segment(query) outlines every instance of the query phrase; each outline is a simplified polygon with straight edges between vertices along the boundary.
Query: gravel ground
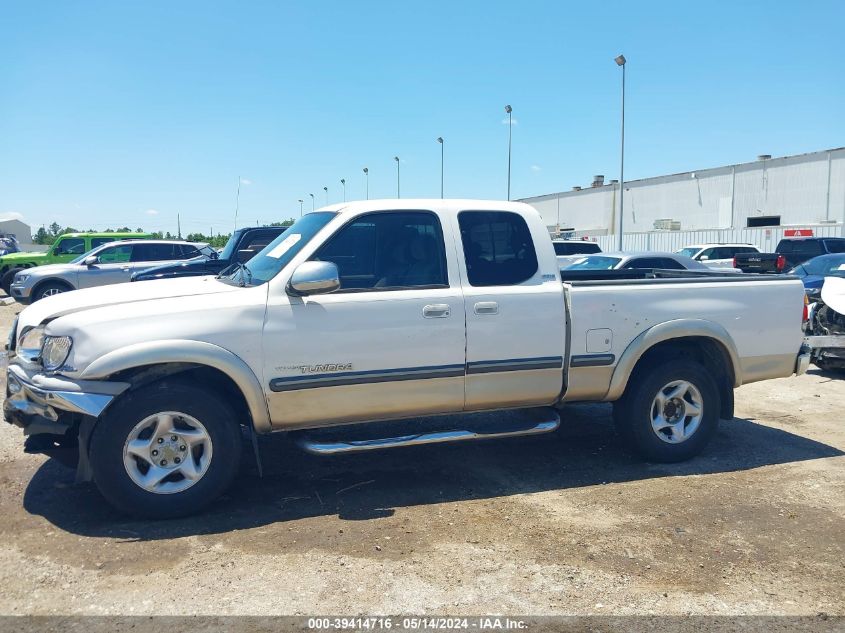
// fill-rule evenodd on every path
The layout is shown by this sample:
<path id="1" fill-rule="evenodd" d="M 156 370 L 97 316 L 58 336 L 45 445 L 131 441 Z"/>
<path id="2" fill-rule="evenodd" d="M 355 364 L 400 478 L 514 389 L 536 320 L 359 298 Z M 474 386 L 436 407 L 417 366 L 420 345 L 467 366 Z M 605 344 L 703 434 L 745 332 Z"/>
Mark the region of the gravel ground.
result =
<path id="1" fill-rule="evenodd" d="M 745 386 L 737 392 L 737 419 L 723 424 L 716 440 L 702 456 L 680 465 L 647 465 L 630 458 L 612 431 L 608 406 L 567 406 L 562 430 L 549 436 L 462 445 L 415 448 L 323 459 L 298 452 L 283 436 L 263 440 L 265 477 L 259 480 L 248 458 L 231 493 L 204 515 L 182 520 L 144 523 L 111 512 L 92 485 L 74 485 L 72 470 L 53 459 L 23 453 L 21 431 L 3 423 L 0 432 L 0 614 L 371 614 L 375 613 L 664 614 L 845 614 L 845 414 L 845 379 L 813 370 L 808 375 Z M 0 332 L 4 339 L 16 307 L 0 307 Z"/>

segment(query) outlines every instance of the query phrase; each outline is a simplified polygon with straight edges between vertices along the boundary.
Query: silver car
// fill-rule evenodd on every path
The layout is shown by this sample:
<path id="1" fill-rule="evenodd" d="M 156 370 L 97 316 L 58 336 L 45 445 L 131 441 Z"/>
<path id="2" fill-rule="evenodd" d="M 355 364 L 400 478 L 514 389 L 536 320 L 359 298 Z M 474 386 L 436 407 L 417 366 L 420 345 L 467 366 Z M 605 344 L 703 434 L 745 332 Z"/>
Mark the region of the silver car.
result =
<path id="1" fill-rule="evenodd" d="M 210 247 L 206 244 L 167 240 L 133 240 L 108 242 L 85 253 L 68 263 L 47 265 L 23 270 L 16 274 L 10 289 L 11 296 L 20 303 L 28 304 L 49 296 L 73 290 L 130 281 L 132 273 L 156 265 L 183 260 L 199 256 Z"/>
<path id="2" fill-rule="evenodd" d="M 569 264 L 561 267 L 569 271 L 584 270 L 661 269 L 694 270 L 707 271 L 711 269 L 701 263 L 683 255 L 664 252 L 650 251 L 642 252 L 605 252 L 573 258 Z"/>

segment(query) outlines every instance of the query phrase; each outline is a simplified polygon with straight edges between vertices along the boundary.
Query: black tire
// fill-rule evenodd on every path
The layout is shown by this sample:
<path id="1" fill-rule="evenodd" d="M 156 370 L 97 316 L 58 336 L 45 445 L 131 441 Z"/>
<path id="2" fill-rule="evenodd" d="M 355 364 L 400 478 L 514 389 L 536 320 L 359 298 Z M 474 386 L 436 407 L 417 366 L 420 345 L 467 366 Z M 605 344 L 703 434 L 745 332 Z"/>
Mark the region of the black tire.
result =
<path id="1" fill-rule="evenodd" d="M 18 267 L 10 270 L 3 274 L 2 279 L 0 279 L 0 287 L 6 294 L 6 295 L 10 296 L 10 288 L 13 281 L 16 273 L 20 271 L 26 269 Z"/>
<path id="2" fill-rule="evenodd" d="M 36 287 L 32 295 L 31 303 L 33 303 L 46 297 L 70 291 L 74 289 L 66 283 L 57 281 L 49 281 Z"/>
<path id="3" fill-rule="evenodd" d="M 638 455 L 648 461 L 668 463 L 684 461 L 700 453 L 710 441 L 718 428 L 720 405 L 720 397 L 716 382 L 702 365 L 690 360 L 670 360 L 663 362 L 656 361 L 650 367 L 641 369 L 632 376 L 624 396 L 614 404 L 613 417 L 618 431 L 628 447 Z M 676 381 L 685 381 L 694 387 L 701 399 L 701 418 L 693 430 L 694 418 L 683 416 L 685 428 L 690 429 L 688 437 L 671 444 L 673 431 L 665 429 L 660 434 L 654 430 L 652 423 L 653 412 L 660 410 L 654 404 L 659 391 Z M 680 408 L 670 403 L 671 411 L 677 413 Z"/>
<path id="4" fill-rule="evenodd" d="M 89 455 L 95 483 L 103 496 L 117 509 L 128 514 L 146 518 L 169 518 L 187 515 L 197 512 L 219 497 L 231 484 L 238 471 L 242 448 L 242 436 L 235 412 L 225 400 L 213 392 L 186 382 L 164 380 L 141 388 L 122 397 L 111 407 L 97 424 L 90 442 Z M 178 412 L 194 418 L 204 426 L 213 448 L 207 468 L 202 476 L 185 490 L 164 494 L 148 491 L 133 480 L 124 461 L 124 447 L 130 434 L 143 420 L 160 412 Z"/>

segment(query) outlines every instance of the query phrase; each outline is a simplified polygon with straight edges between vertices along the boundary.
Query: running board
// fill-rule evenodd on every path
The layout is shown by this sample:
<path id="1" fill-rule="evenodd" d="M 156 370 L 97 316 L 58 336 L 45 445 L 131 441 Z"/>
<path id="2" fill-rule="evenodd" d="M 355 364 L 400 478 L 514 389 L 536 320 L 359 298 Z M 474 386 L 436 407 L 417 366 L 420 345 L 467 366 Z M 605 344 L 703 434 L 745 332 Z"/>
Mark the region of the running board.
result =
<path id="1" fill-rule="evenodd" d="M 297 435 L 296 442 L 306 452 L 319 455 L 329 455 L 360 452 L 390 448 L 475 440 L 493 439 L 537 435 L 552 432 L 559 428 L 561 421 L 557 411 L 550 408 L 543 408 L 540 415 L 529 421 L 519 421 L 515 424 L 510 420 L 503 422 L 499 421 L 489 424 L 469 424 L 467 429 L 458 429 L 434 430 L 388 437 L 374 437 L 358 439 L 343 439 L 343 426 L 328 430 L 329 436 L 324 433 L 310 434 L 306 432 Z M 356 429 L 366 428 L 367 425 L 356 425 Z M 414 421 L 417 428 L 422 425 L 419 421 Z M 403 422 L 395 422 L 391 425 L 399 425 Z M 337 440 L 330 436 L 336 434 Z"/>

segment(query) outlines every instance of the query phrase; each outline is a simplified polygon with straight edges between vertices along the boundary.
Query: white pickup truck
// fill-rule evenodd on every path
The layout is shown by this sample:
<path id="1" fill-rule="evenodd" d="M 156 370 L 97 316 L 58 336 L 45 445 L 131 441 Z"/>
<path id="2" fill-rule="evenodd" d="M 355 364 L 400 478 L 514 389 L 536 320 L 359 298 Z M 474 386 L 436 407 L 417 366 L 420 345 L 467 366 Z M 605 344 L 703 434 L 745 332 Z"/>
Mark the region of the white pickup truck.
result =
<path id="1" fill-rule="evenodd" d="M 381 200 L 330 206 L 304 216 L 248 263 L 221 277 L 190 277 L 82 290 L 47 298 L 22 311 L 9 337 L 5 418 L 36 438 L 79 447 L 78 480 L 93 480 L 106 499 L 125 512 L 156 518 L 196 512 L 223 492 L 238 471 L 243 432 L 250 436 L 258 459 L 257 434 L 289 431 L 306 450 L 326 454 L 423 443 L 545 433 L 557 429 L 561 402 L 614 401 L 614 419 L 626 445 L 650 461 L 679 461 L 699 454 L 716 430 L 719 419 L 732 418 L 734 388 L 740 384 L 805 372 L 810 356 L 802 347 L 802 282 L 787 276 L 738 276 L 706 271 L 586 271 L 580 279 L 562 280 L 552 242 L 539 214 L 525 204 L 474 200 Z"/>

